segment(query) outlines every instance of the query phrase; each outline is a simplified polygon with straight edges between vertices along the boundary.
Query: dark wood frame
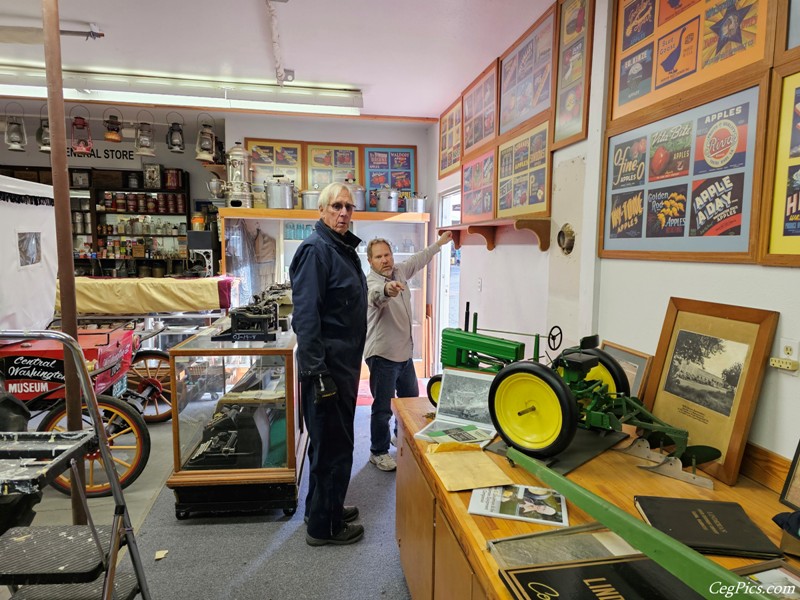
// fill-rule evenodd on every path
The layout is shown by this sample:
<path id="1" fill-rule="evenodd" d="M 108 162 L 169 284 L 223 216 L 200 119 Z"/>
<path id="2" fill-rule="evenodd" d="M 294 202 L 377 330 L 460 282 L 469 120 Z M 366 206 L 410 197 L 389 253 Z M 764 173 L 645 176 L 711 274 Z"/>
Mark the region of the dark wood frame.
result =
<path id="1" fill-rule="evenodd" d="M 556 93 L 556 77 L 558 61 L 556 55 L 559 25 L 556 9 L 556 4 L 552 4 L 500 57 L 497 66 L 497 78 L 498 84 L 496 129 L 498 136 L 505 140 L 515 137 L 530 127 L 532 123 L 541 121 L 543 117 L 550 118 L 553 112 L 553 99 Z M 550 91 L 550 101 L 548 107 L 532 114 L 524 120 L 513 126 L 507 131 L 501 133 L 500 126 L 502 116 L 501 112 L 502 94 L 502 69 L 503 61 L 513 54 L 517 49 L 534 31 L 545 23 L 547 19 L 552 19 L 553 34 L 551 47 L 553 51 L 551 52 L 550 73 L 551 80 Z"/>
<path id="2" fill-rule="evenodd" d="M 800 510 L 800 501 L 796 502 L 792 502 L 789 498 L 791 491 L 800 498 L 800 471 L 797 470 L 800 465 L 800 444 L 799 442 L 796 450 L 782 490 L 780 494 L 780 502 L 790 507 L 796 511 Z"/>
<path id="3" fill-rule="evenodd" d="M 91 169 L 70 169 L 70 189 L 77 189 L 86 190 L 92 188 L 92 174 Z M 79 183 L 78 177 L 85 178 L 85 183 Z"/>
<path id="4" fill-rule="evenodd" d="M 441 179 L 460 170 L 463 147 L 463 100 L 461 96 L 451 104 L 439 117 L 438 176 Z M 459 122 L 453 131 L 457 130 L 459 133 L 459 138 L 457 146 L 459 156 L 458 160 L 449 165 L 443 169 L 442 166 L 443 154 L 446 149 L 442 143 L 442 134 L 452 130 L 443 130 L 443 123 L 451 114 L 458 114 L 459 118 Z"/>
<path id="5" fill-rule="evenodd" d="M 764 199 L 762 208 L 759 253 L 759 262 L 766 265 L 777 266 L 800 266 L 800 250 L 796 253 L 788 253 L 770 252 L 770 246 L 772 239 L 772 218 L 776 211 L 782 211 L 785 204 L 785 178 L 780 197 L 776 195 L 775 187 L 779 175 L 778 171 L 779 136 L 783 123 L 784 109 L 782 97 L 783 93 L 783 84 L 786 78 L 800 73 L 800 58 L 775 68 L 772 80 L 769 108 L 770 119 L 768 124 L 766 153 L 764 165 L 772 165 L 765 169 L 762 194 Z M 791 115 L 792 106 L 787 109 Z"/>
<path id="6" fill-rule="evenodd" d="M 552 103 L 553 121 L 551 150 L 553 151 L 585 139 L 588 132 L 588 109 L 590 94 L 590 86 L 592 63 L 592 51 L 594 27 L 595 0 L 559 0 L 557 17 L 558 35 L 557 79 L 555 88 L 555 102 Z M 555 140 L 558 132 L 558 114 L 559 100 L 562 94 L 561 85 L 561 56 L 566 48 L 562 36 L 565 25 L 563 18 L 563 11 L 566 5 L 571 2 L 582 2 L 585 6 L 585 23 L 583 35 L 584 49 L 584 63 L 583 74 L 580 80 L 583 90 L 580 132 Z"/>
<path id="7" fill-rule="evenodd" d="M 499 78 L 500 76 L 498 59 L 494 59 L 465 89 L 462 93 L 461 97 L 462 103 L 462 119 L 461 123 L 462 131 L 461 138 L 462 144 L 461 157 L 463 162 L 465 157 L 471 154 L 485 151 L 484 145 L 494 141 L 497 137 L 499 118 Z M 475 90 L 476 87 L 484 85 L 484 80 L 493 73 L 495 82 L 494 91 L 494 125 L 492 133 L 482 138 L 479 142 L 467 147 L 466 134 L 467 129 L 466 116 L 466 106 L 468 98 Z M 481 118 L 485 119 L 486 115 L 482 111 Z"/>
<path id="8" fill-rule="evenodd" d="M 692 101 L 679 102 L 669 105 L 662 103 L 647 114 L 638 114 L 610 124 L 606 131 L 602 162 L 603 168 L 601 188 L 600 211 L 598 222 L 598 255 L 603 258 L 617 258 L 651 260 L 664 260 L 664 251 L 652 250 L 607 250 L 604 246 L 606 219 L 605 215 L 607 198 L 605 191 L 607 186 L 609 142 L 614 136 L 642 127 L 655 124 L 659 121 L 753 87 L 759 87 L 757 121 L 758 125 L 755 137 L 750 224 L 748 248 L 747 252 L 670 252 L 669 257 L 670 261 L 751 263 L 756 261 L 759 245 L 759 237 L 761 221 L 761 210 L 762 185 L 758 183 L 756 174 L 763 173 L 765 161 L 766 128 L 768 109 L 768 85 L 770 72 L 766 71 L 758 78 L 743 81 L 737 78 L 714 85 L 715 96 L 702 100 L 695 96 Z"/>
<path id="9" fill-rule="evenodd" d="M 679 331 L 679 319 L 682 313 L 705 318 L 704 334 L 713 335 L 712 321 L 718 329 L 723 324 L 729 327 L 736 323 L 756 325 L 756 330 L 749 340 L 748 360 L 742 366 L 742 371 L 735 394 L 738 398 L 738 408 L 734 411 L 732 406 L 728 429 L 731 434 L 724 451 L 724 458 L 699 466 L 705 471 L 728 485 L 734 485 L 738 477 L 740 466 L 766 367 L 767 360 L 777 326 L 779 313 L 773 311 L 672 297 L 669 302 L 651 371 L 646 383 L 644 403 L 659 416 L 659 408 L 672 400 L 662 388 L 673 357 L 673 339 Z M 703 439 L 697 439 L 699 431 L 695 430 L 695 439 L 689 430 L 689 445 L 703 444 Z M 707 419 L 705 425 L 710 429 L 714 429 Z"/>

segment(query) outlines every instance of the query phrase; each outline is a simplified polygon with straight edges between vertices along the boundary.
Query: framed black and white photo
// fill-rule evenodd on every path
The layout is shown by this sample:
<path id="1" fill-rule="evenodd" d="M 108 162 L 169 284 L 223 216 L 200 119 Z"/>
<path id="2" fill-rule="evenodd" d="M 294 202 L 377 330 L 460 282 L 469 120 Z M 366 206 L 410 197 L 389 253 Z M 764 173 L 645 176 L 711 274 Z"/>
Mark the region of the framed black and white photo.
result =
<path id="1" fill-rule="evenodd" d="M 623 370 L 628 380 L 630 389 L 630 395 L 639 398 L 643 398 L 644 388 L 644 384 L 646 383 L 653 357 L 650 355 L 604 340 L 599 348 L 614 358 L 619 364 Z"/>

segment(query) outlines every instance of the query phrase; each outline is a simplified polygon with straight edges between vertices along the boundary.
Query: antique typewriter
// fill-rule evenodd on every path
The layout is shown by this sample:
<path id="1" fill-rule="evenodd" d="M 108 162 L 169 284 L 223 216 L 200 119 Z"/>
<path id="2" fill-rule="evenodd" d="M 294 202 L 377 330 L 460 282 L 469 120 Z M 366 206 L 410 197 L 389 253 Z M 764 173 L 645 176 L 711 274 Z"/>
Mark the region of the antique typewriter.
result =
<path id="1" fill-rule="evenodd" d="M 249 305 L 235 308 L 230 310 L 231 327 L 217 335 L 212 337 L 212 341 L 276 341 L 276 332 L 280 329 L 279 316 L 279 305 L 290 295 L 290 284 L 274 284 L 262 293 L 254 295 L 253 300 Z"/>
<path id="2" fill-rule="evenodd" d="M 227 468 L 261 468 L 264 459 L 263 452 L 263 425 L 258 422 L 264 418 L 258 412 L 262 407 L 233 405 L 221 405 L 204 428 L 201 441 L 184 466 L 186 470 Z"/>

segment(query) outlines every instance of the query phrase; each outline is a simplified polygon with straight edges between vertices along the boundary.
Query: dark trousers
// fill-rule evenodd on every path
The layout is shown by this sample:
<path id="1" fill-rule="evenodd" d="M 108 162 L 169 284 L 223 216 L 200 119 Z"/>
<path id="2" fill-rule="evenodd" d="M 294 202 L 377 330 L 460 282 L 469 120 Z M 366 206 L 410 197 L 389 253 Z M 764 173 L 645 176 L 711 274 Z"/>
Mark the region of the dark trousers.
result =
<path id="1" fill-rule="evenodd" d="M 308 518 L 307 532 L 310 536 L 320 539 L 326 539 L 339 532 L 344 526 L 342 512 L 347 491 L 353 462 L 354 438 L 354 422 L 357 388 L 357 382 L 341 381 L 335 378 L 338 389 L 338 395 L 315 404 L 314 386 L 308 383 L 301 386 L 301 395 L 304 417 L 310 440 L 308 452 L 310 467 L 308 494 L 306 498 L 305 513 Z"/>
<path id="2" fill-rule="evenodd" d="M 402 362 L 395 362 L 376 355 L 365 359 L 370 371 L 370 388 L 373 399 L 371 415 L 371 439 L 370 450 L 373 455 L 384 454 L 388 452 L 390 441 L 389 423 L 391 416 L 391 400 L 397 391 L 397 397 L 419 397 L 418 381 L 412 359 Z"/>

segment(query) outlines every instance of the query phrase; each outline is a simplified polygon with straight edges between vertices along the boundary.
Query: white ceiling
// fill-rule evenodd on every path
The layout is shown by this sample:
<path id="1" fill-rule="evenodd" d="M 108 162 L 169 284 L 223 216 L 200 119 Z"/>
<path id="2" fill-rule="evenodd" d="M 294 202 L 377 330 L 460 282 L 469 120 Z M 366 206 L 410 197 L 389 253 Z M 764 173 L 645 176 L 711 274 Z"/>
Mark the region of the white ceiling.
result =
<path id="1" fill-rule="evenodd" d="M 362 114 L 437 118 L 476 76 L 509 46 L 545 11 L 551 0 L 315 0 L 290 0 L 286 3 L 272 1 L 277 15 L 280 46 L 284 68 L 295 69 L 297 84 L 338 84 L 363 90 L 364 105 Z M 88 30 L 88 22 L 96 23 L 106 37 L 98 40 L 61 36 L 62 65 L 65 70 L 181 76 L 214 80 L 275 82 L 275 62 L 265 0 L 59 0 L 61 29 Z M 41 1 L 0 0 L 0 25 L 41 26 Z M 45 66 L 41 45 L 0 44 L 0 64 L 19 66 Z"/>

